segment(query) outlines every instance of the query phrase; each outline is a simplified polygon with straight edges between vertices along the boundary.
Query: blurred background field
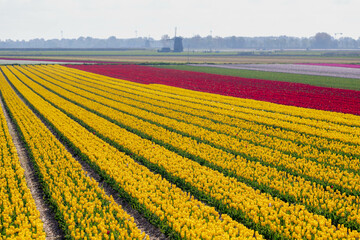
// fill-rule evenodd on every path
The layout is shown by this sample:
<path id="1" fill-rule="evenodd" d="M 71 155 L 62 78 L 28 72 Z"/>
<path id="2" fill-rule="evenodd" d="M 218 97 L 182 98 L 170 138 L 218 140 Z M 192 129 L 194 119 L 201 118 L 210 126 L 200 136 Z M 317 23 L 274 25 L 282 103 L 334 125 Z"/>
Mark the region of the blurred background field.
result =
<path id="1" fill-rule="evenodd" d="M 212 63 L 216 64 L 227 63 L 297 63 L 333 63 L 360 64 L 360 50 L 293 50 L 271 50 L 267 51 L 259 50 L 223 51 L 186 51 L 186 49 L 182 52 L 157 52 L 156 50 L 136 49 L 73 49 L 0 49 L 0 58 L 11 58 L 44 59 L 67 60 L 96 61 L 130 62 L 137 63 L 159 63 L 163 64 L 170 63 Z"/>
<path id="2" fill-rule="evenodd" d="M 218 68 L 196 65 L 197 64 L 207 64 L 214 65 L 225 64 L 229 66 L 234 66 L 231 64 L 283 64 L 316 63 L 360 64 L 360 50 L 272 50 L 266 51 L 262 50 L 218 51 L 186 51 L 178 53 L 174 52 L 159 52 L 155 50 L 141 49 L 0 49 L 0 64 L 43 64 L 47 61 L 54 64 L 71 63 L 82 63 L 89 64 L 93 63 L 102 64 L 134 64 L 149 65 L 157 67 L 216 74 L 249 78 L 309 84 L 315 86 L 338 88 L 356 90 L 360 90 L 360 79 L 329 76 L 323 76 L 309 75 L 305 71 L 303 74 L 287 73 L 272 71 Z M 339 71 L 341 68 L 332 68 Z M 191 66 L 188 64 L 196 64 Z"/>

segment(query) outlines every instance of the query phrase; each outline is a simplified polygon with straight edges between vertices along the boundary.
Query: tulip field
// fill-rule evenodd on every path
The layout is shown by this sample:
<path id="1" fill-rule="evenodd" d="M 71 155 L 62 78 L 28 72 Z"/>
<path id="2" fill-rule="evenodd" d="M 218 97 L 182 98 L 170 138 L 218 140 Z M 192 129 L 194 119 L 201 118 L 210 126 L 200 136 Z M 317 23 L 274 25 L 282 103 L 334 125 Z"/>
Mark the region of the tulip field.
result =
<path id="1" fill-rule="evenodd" d="M 151 239 L 151 235 L 135 223 L 134 217 L 105 192 L 96 180 L 88 176 L 79 161 L 84 161 L 125 201 L 170 239 L 360 239 L 360 91 L 318 87 L 301 84 L 242 78 L 132 65 L 9 65 L 0 67 L 0 94 L 2 105 L 0 113 L 0 239 L 45 239 L 46 235 L 38 210 L 27 186 L 15 147 L 6 124 L 14 124 L 39 178 L 46 198 L 66 239 Z M 4 113 L 8 114 L 11 122 L 6 120 Z"/>
<path id="2" fill-rule="evenodd" d="M 230 96 L 241 98 L 246 98 L 276 103 L 281 104 L 323 110 L 354 114 L 360 115 L 360 96 L 359 91 L 341 89 L 315 86 L 293 82 L 286 82 L 228 76 L 198 72 L 169 69 L 164 69 L 146 66 L 134 65 L 69 65 L 69 67 L 118 78 L 146 84 L 161 84 L 193 90 Z M 354 89 L 360 89 L 359 82 L 357 81 L 358 87 Z M 338 81 L 347 80 L 344 78 Z M 334 68 L 341 69 L 341 67 L 335 67 Z M 286 66 L 291 64 L 282 64 Z M 275 64 L 267 64 L 270 66 Z M 303 75 L 304 79 L 307 76 Z"/>

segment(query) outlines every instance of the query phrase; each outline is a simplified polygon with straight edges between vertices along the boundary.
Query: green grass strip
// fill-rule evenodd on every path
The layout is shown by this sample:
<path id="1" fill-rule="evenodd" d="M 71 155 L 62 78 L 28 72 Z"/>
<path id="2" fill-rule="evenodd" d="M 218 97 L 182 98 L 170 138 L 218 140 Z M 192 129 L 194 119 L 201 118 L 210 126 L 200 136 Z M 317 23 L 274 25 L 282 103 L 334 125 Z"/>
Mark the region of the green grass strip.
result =
<path id="1" fill-rule="evenodd" d="M 309 75 L 299 74 L 286 73 L 270 72 L 251 70 L 232 69 L 213 67 L 194 66 L 184 65 L 163 65 L 159 66 L 157 65 L 153 67 L 172 69 L 190 71 L 207 73 L 248 78 L 271 80 L 287 82 L 291 82 L 307 84 L 315 86 L 326 87 L 355 90 L 360 90 L 360 79 L 345 78 L 324 76 Z"/>

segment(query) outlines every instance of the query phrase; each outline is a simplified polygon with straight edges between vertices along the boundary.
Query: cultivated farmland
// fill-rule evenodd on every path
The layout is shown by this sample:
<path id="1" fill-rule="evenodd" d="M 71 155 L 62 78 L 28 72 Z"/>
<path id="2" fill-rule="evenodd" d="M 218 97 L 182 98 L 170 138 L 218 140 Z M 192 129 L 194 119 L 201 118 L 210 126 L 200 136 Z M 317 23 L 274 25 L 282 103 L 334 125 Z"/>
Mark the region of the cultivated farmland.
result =
<path id="1" fill-rule="evenodd" d="M 25 145 L 47 200 L 54 212 L 65 237 L 72 239 L 142 239 L 157 238 L 130 214 L 84 170 L 84 164 L 105 182 L 117 197 L 128 203 L 168 239 L 360 239 L 360 135 L 359 92 L 355 91 L 302 86 L 291 83 L 279 83 L 214 75 L 159 69 L 137 66 L 96 66 L 24 65 L 22 66 L 1 66 L 0 79 L 1 100 L 4 106 L 0 114 L 2 139 L 3 162 L 11 161 L 14 166 L 0 169 L 3 177 L 19 183 L 19 191 L 29 192 L 24 183 L 23 174 L 20 169 L 15 149 L 7 132 L 7 124 L 14 124 Z M 33 239 L 44 238 L 41 221 L 30 194 L 23 194 L 13 201 L 8 197 L 0 202 L 0 238 L 18 237 L 30 231 Z M 6 181 L 2 181 L 2 196 L 12 196 Z M 22 219 L 3 217 L 11 211 L 12 216 L 25 215 Z M 7 122 L 2 116 L 3 111 L 10 116 Z M 17 207 L 19 201 L 30 207 Z"/>
<path id="2" fill-rule="evenodd" d="M 360 79 L 360 65 L 349 65 L 351 64 L 346 65 L 344 64 L 339 66 L 347 66 L 345 67 L 337 68 L 330 64 L 326 65 L 312 64 L 238 64 L 224 65 L 220 64 L 216 65 L 203 64 L 199 64 L 199 66 L 211 67 L 215 67 L 235 69 L 241 69 L 262 71 L 273 72 L 277 72 L 290 73 L 311 75 L 328 76 L 334 77 L 351 78 L 355 78 Z"/>

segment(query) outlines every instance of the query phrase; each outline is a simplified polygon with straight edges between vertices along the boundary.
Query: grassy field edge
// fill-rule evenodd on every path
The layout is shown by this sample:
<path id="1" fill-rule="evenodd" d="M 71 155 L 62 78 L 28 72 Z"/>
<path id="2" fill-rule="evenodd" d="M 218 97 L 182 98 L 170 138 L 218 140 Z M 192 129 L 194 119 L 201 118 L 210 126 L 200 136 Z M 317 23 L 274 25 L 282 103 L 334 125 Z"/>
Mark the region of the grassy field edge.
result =
<path id="1" fill-rule="evenodd" d="M 221 68 L 215 67 L 191 66 L 187 65 L 153 65 L 153 67 L 162 68 L 181 70 L 199 72 L 222 75 L 239 77 L 279 81 L 288 82 L 300 83 L 307 84 L 315 86 L 336 88 L 354 90 L 360 90 L 360 79 L 343 78 L 335 77 L 320 76 L 299 74 L 286 73 L 270 72 L 250 70 L 230 69 Z"/>

